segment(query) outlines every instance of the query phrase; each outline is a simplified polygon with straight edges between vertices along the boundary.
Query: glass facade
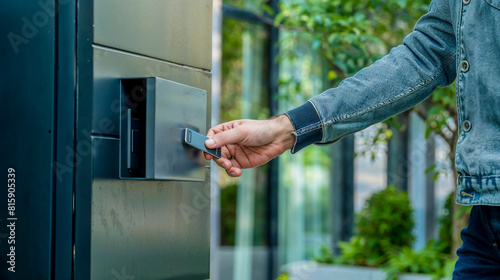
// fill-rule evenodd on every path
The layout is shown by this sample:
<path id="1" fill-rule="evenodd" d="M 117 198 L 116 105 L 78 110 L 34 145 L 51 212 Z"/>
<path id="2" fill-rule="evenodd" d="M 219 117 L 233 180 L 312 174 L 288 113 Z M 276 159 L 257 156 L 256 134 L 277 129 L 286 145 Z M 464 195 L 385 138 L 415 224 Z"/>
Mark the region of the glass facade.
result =
<path id="1" fill-rule="evenodd" d="M 279 158 L 280 163 L 278 192 L 279 196 L 278 218 L 279 222 L 278 230 L 279 260 L 280 265 L 302 260 L 310 259 L 316 255 L 322 244 L 329 244 L 331 239 L 330 233 L 331 209 L 329 204 L 330 190 L 329 192 L 331 161 L 329 147 L 310 146 L 293 156 L 287 152 Z M 280 101 L 280 111 L 284 112 L 302 104 L 315 94 L 323 91 L 328 86 L 323 62 L 320 57 L 307 46 L 298 42 L 294 48 L 295 52 L 292 57 L 282 56 L 280 62 L 280 89 L 278 97 Z M 287 32 L 282 32 L 281 37 L 295 35 Z M 297 92 L 300 87 L 301 91 Z"/>
<path id="2" fill-rule="evenodd" d="M 371 194 L 377 191 L 381 190 L 387 186 L 387 147 L 383 144 L 374 144 L 369 140 L 373 139 L 375 133 L 375 127 L 370 127 L 356 134 L 355 141 L 355 151 L 356 155 L 354 166 L 354 211 L 357 212 L 361 211 L 364 203 Z"/>
<path id="3" fill-rule="evenodd" d="M 374 144 L 370 141 L 376 133 L 376 128 L 372 127 L 356 134 L 350 154 L 340 142 L 330 146 L 311 146 L 292 156 L 288 151 L 272 163 L 253 169 L 245 170 L 241 178 L 231 178 L 220 172 L 216 182 L 220 188 L 220 257 L 219 274 L 220 280 L 276 279 L 282 266 L 296 261 L 309 260 L 318 255 L 322 246 L 335 247 L 334 241 L 344 240 L 352 233 L 352 219 L 338 221 L 342 216 L 337 209 L 351 205 L 354 212 L 358 212 L 371 194 L 386 187 L 388 183 L 388 166 L 390 159 L 386 141 Z M 328 67 L 318 54 L 302 42 L 295 42 L 293 57 L 282 56 L 278 58 L 271 50 L 275 45 L 271 37 L 272 27 L 254 12 L 262 10 L 263 0 L 233 0 L 223 1 L 220 117 L 222 122 L 243 118 L 266 119 L 272 114 L 281 113 L 304 103 L 309 98 L 332 86 L 328 76 Z M 447 170 L 445 145 L 436 138 L 434 147 L 427 144 L 422 123 L 413 120 L 410 126 L 412 140 L 405 144 L 409 149 L 409 170 L 404 174 L 409 177 L 410 192 L 416 211 L 417 224 L 425 224 L 428 218 L 422 206 L 428 192 L 432 192 L 435 197 L 433 225 L 441 211 L 445 196 L 453 189 L 452 174 L 439 176 L 430 189 L 425 171 L 429 164 L 429 153 L 432 149 L 433 161 Z M 417 246 L 429 238 L 426 227 L 419 226 L 415 231 L 417 237 Z M 347 202 L 335 197 L 346 188 L 344 184 L 352 184 L 353 192 Z M 351 231 L 340 233 L 338 225 L 344 223 Z M 295 34 L 280 30 L 280 39 Z M 272 91 L 272 83 L 279 84 L 279 90 Z M 279 61 L 275 73 L 270 65 Z M 279 1 L 268 1 L 269 6 Z M 343 173 L 352 173 L 352 179 Z M 337 176 L 347 176 L 339 181 Z M 345 156 L 352 158 L 346 161 Z"/>
<path id="4" fill-rule="evenodd" d="M 224 18 L 222 22 L 222 65 L 221 110 L 221 122 L 244 118 L 264 119 L 269 117 L 269 96 L 267 84 L 268 80 L 268 59 L 267 48 L 269 36 L 265 25 L 232 18 Z M 221 215 L 220 220 L 221 244 L 229 256 L 226 264 L 231 266 L 231 270 L 223 269 L 220 273 L 223 279 L 255 279 L 256 275 L 252 273 L 253 260 L 256 248 L 267 246 L 267 223 L 268 165 L 244 171 L 240 178 L 231 178 L 222 174 L 218 179 L 221 195 Z M 231 4 L 250 8 L 255 7 L 251 1 L 229 1 Z M 264 278 L 267 278 L 264 266 Z"/>

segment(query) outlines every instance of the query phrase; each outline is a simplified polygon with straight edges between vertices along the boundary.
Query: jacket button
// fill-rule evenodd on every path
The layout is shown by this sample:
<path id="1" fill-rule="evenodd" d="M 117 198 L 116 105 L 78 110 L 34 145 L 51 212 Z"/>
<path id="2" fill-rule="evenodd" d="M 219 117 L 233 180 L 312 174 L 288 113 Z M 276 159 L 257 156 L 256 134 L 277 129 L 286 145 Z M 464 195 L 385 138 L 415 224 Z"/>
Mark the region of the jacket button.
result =
<path id="1" fill-rule="evenodd" d="M 460 66 L 460 70 L 465 73 L 465 72 L 469 71 L 470 66 L 468 62 L 469 61 L 464 60 L 462 62 L 461 60 Z"/>
<path id="2" fill-rule="evenodd" d="M 463 130 L 464 132 L 468 132 L 470 131 L 472 126 L 470 122 L 471 121 L 465 120 L 462 125 Z"/>
<path id="3" fill-rule="evenodd" d="M 462 191 L 461 194 L 461 196 L 466 197 L 470 197 L 474 198 L 474 195 L 468 193 L 464 191 Z"/>
<path id="4" fill-rule="evenodd" d="M 468 5 L 469 4 L 471 0 L 463 0 L 463 4 L 466 5 Z"/>

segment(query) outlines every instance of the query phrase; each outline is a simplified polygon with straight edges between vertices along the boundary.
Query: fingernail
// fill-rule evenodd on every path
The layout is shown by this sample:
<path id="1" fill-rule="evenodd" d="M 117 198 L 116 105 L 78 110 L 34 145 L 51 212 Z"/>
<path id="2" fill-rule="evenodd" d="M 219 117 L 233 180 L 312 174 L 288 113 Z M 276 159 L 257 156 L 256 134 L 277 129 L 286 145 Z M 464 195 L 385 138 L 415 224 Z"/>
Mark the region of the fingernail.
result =
<path id="1" fill-rule="evenodd" d="M 205 145 L 207 146 L 211 146 L 210 147 L 215 145 L 215 141 L 213 139 L 209 139 L 205 141 Z"/>
<path id="2" fill-rule="evenodd" d="M 230 175 L 234 177 L 236 177 L 236 174 L 234 172 L 230 172 Z"/>

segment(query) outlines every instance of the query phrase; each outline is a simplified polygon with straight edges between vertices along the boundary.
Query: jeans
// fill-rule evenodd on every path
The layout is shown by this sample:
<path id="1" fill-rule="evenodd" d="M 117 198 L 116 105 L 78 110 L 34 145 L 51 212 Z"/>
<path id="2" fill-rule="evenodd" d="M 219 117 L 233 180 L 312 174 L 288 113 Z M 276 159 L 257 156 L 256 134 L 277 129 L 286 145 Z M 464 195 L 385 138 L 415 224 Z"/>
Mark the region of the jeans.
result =
<path id="1" fill-rule="evenodd" d="M 458 258 L 453 275 L 453 280 L 460 280 L 465 279 L 469 280 L 476 279 L 487 280 L 500 279 L 500 250 L 498 245 L 500 240 L 500 207 L 490 206 L 484 206 L 474 206 L 471 213 L 468 227 L 464 228 L 461 233 L 461 237 L 463 241 L 462 247 L 457 250 Z"/>

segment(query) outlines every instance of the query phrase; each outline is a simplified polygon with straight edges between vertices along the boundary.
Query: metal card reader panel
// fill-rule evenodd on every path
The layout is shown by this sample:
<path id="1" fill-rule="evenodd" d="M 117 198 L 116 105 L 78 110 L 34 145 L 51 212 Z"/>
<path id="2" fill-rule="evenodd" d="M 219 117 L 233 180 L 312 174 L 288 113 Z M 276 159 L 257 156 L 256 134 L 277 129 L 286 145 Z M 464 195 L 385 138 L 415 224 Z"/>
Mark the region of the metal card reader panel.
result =
<path id="1" fill-rule="evenodd" d="M 122 79 L 121 86 L 121 100 L 122 110 L 127 112 L 122 114 L 120 138 L 121 143 L 120 178 L 128 179 L 173 180 L 196 181 L 205 181 L 205 160 L 202 152 L 182 143 L 182 128 L 189 128 L 202 134 L 206 134 L 206 123 L 207 91 L 164 79 L 153 77 L 154 78 Z"/>

